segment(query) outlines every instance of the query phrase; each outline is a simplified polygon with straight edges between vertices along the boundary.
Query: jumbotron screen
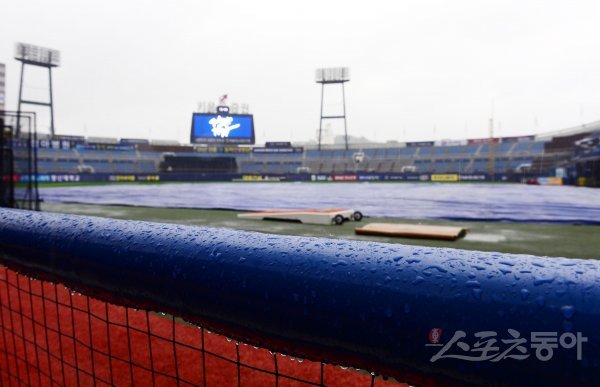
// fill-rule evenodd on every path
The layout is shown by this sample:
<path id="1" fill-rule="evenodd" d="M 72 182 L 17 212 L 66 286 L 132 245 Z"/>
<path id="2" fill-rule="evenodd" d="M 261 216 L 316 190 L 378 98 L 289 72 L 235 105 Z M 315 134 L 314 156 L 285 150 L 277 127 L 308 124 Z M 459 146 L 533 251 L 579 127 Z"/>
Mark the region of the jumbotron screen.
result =
<path id="1" fill-rule="evenodd" d="M 255 136 L 252 115 L 246 115 L 223 113 L 193 113 L 191 133 L 191 143 L 214 144 L 255 144 Z"/>

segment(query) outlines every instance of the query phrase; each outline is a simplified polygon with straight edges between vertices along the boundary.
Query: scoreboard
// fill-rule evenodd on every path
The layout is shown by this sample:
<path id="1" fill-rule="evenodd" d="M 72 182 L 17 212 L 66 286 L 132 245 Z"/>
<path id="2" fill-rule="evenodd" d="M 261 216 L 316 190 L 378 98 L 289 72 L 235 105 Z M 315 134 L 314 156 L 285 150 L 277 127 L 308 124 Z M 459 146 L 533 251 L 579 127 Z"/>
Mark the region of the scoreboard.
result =
<path id="1" fill-rule="evenodd" d="M 230 114 L 227 112 L 219 113 L 193 113 L 190 139 L 191 143 L 210 144 L 255 144 L 255 136 L 253 118 L 252 114 Z"/>

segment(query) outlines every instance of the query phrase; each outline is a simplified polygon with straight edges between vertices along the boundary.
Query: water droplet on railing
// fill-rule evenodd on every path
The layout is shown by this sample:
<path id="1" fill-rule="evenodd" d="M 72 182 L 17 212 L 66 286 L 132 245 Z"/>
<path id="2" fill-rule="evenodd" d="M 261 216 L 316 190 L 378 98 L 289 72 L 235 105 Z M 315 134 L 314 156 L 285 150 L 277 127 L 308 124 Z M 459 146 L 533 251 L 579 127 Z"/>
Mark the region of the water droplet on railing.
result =
<path id="1" fill-rule="evenodd" d="M 573 316 L 575 312 L 575 310 L 574 306 L 570 305 L 565 305 L 560 308 L 560 309 L 563 315 L 566 319 L 571 319 Z"/>

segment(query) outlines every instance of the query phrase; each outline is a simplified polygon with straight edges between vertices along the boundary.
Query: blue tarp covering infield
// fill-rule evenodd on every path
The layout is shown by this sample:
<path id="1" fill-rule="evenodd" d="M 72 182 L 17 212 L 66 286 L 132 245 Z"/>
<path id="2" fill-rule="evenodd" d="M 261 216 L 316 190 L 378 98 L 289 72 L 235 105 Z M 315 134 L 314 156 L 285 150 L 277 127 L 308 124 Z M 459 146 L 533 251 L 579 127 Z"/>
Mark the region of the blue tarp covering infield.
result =
<path id="1" fill-rule="evenodd" d="M 350 208 L 362 211 L 366 216 L 378 216 L 423 219 L 575 223 L 600 225 L 600 190 L 588 188 L 565 186 L 533 186 L 513 184 L 464 184 L 422 183 L 384 184 L 356 183 L 249 183 L 223 183 L 140 185 L 115 185 L 72 187 L 47 187 L 41 189 L 41 195 L 45 201 L 55 203 L 81 203 L 183 208 L 252 210 L 318 208 Z"/>

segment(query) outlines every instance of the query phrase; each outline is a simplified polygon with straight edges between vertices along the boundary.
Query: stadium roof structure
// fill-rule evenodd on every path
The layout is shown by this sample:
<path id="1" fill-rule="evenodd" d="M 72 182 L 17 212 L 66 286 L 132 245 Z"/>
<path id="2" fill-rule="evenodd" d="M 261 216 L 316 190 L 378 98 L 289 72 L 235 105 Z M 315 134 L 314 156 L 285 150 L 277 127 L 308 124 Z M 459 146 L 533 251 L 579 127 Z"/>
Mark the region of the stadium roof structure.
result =
<path id="1" fill-rule="evenodd" d="M 535 137 L 535 141 L 548 141 L 555 137 L 560 137 L 572 135 L 589 132 L 596 132 L 600 131 L 600 120 L 567 128 L 530 135 Z M 384 142 L 352 143 L 352 147 L 356 148 L 357 147 L 366 149 L 373 148 L 396 148 L 405 146 L 406 141 L 397 141 L 391 140 Z M 344 144 L 322 144 L 322 149 L 344 149 Z M 293 144 L 303 146 L 307 149 L 317 149 L 317 144 L 309 142 L 298 142 Z M 427 140 L 423 139 L 423 142 L 431 142 L 436 143 L 436 140 Z M 453 140 L 444 139 L 439 141 L 448 141 L 452 142 Z M 468 140 L 463 138 L 464 139 L 455 139 L 454 141 Z"/>
<path id="2" fill-rule="evenodd" d="M 572 135 L 589 132 L 594 132 L 600 130 L 600 120 L 593 122 L 572 127 L 564 129 L 547 132 L 536 135 L 536 140 L 549 140 L 554 137 L 559 137 Z"/>

